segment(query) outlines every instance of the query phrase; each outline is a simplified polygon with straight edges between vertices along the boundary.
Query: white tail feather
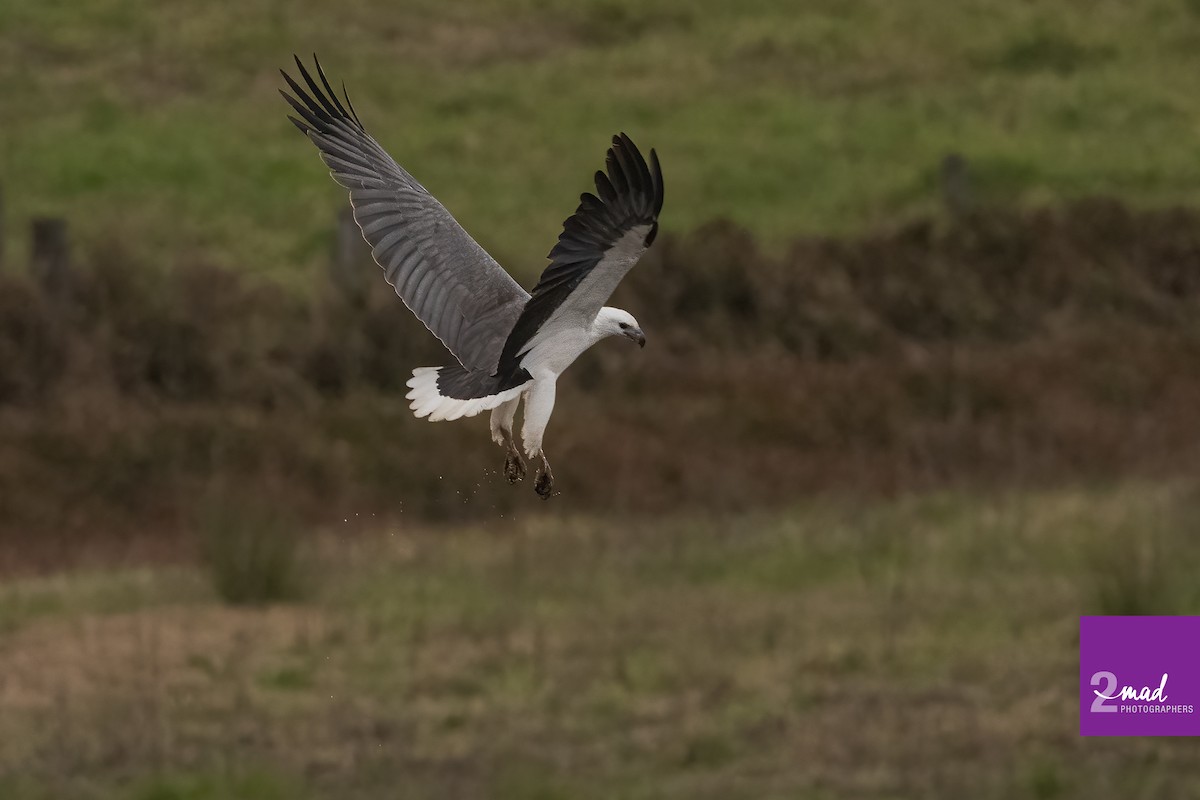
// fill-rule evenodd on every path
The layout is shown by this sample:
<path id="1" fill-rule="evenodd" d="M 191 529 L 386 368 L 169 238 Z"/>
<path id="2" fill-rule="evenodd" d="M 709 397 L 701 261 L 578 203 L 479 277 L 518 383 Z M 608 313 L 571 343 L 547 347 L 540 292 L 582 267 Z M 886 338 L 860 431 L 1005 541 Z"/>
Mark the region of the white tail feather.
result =
<path id="1" fill-rule="evenodd" d="M 490 396 L 465 400 L 441 396 L 438 390 L 437 379 L 440 367 L 421 367 L 413 370 L 413 376 L 405 383 L 411 390 L 406 396 L 416 417 L 421 418 L 427 417 L 431 422 L 455 420 L 460 418 L 473 416 L 484 411 L 490 410 L 518 396 L 525 387 L 524 385 Z"/>

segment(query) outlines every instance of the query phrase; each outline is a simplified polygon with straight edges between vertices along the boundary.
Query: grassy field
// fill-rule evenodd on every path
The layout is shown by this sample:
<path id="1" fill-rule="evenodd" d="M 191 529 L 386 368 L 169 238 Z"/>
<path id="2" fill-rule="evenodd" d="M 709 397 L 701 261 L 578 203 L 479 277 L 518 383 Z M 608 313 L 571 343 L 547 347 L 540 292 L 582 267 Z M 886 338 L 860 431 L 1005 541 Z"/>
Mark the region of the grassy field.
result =
<path id="1" fill-rule="evenodd" d="M 75 231 L 77 293 L 62 304 L 10 274 L 0 279 L 0 797 L 21 800 L 443 800 L 717 800 L 950 798 L 1119 800 L 1200 796 L 1200 747 L 1187 739 L 1086 740 L 1077 736 L 1077 627 L 1079 614 L 1200 613 L 1200 487 L 1195 483 L 1200 225 L 1186 209 L 1138 214 L 1137 207 L 1193 203 L 1200 180 L 1200 0 L 1058 2 L 841 0 L 416 2 L 8 0 L 0 4 L 0 159 L 5 271 L 24 272 L 27 217 L 61 213 Z M 333 217 L 346 200 L 285 116 L 277 68 L 315 49 L 375 135 L 523 280 L 531 280 L 616 130 L 660 151 L 668 183 L 664 223 L 666 234 L 614 301 L 658 320 L 644 355 L 597 347 L 564 384 L 553 437 L 562 496 L 549 504 L 502 484 L 481 419 L 449 430 L 412 420 L 398 394 L 411 367 L 445 357 L 381 284 L 360 308 L 310 280 L 330 256 Z M 961 152 L 980 214 L 941 217 L 939 164 Z M 265 594 L 273 605 L 232 605 Z M 1098 193 L 1118 201 L 1067 202 Z"/>
<path id="2" fill-rule="evenodd" d="M 610 133 L 624 129 L 662 153 L 669 186 L 664 225 L 680 231 L 724 214 L 779 245 L 798 232 L 853 230 L 927 210 L 937 202 L 937 164 L 951 150 L 966 155 L 980 200 L 1037 203 L 1094 193 L 1112 193 L 1139 204 L 1191 200 L 1200 181 L 1200 100 L 1191 77 L 1200 72 L 1200 5 L 1194 0 L 1064 2 L 833 0 L 740 3 L 535 0 L 388 3 L 255 0 L 198 4 L 96 0 L 85 4 L 11 0 L 0 6 L 0 176 L 10 220 L 41 212 L 68 215 L 86 243 L 117 237 L 171 264 L 199 259 L 288 280 L 308 274 L 328 253 L 332 215 L 344 202 L 307 143 L 286 123 L 276 70 L 296 52 L 320 51 L 333 78 L 346 81 L 368 126 L 482 241 L 525 278 L 532 276 L 599 161 Z"/>
<path id="3" fill-rule="evenodd" d="M 1192 486 L 1125 485 L 1039 493 L 913 497 L 868 505 L 825 501 L 776 515 L 602 523 L 581 519 L 500 519 L 486 529 L 413 529 L 400 524 L 327 530 L 308 543 L 304 600 L 266 608 L 233 608 L 217 602 L 203 570 L 189 566 L 88 572 L 12 581 L 0 588 L 0 794 L 6 797 L 177 800 L 244 798 L 744 798 L 1135 798 L 1195 796 L 1200 790 L 1198 746 L 1187 739 L 1085 740 L 1077 736 L 1077 616 L 1083 613 L 1197 613 L 1200 591 L 1194 579 L 1200 497 Z"/>

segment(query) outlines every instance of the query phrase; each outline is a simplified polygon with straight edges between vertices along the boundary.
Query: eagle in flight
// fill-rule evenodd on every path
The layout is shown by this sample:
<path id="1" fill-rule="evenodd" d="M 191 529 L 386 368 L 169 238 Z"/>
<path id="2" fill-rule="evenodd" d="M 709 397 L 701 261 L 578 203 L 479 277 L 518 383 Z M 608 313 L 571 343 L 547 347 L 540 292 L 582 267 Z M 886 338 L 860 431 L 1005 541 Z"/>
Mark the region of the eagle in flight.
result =
<path id="1" fill-rule="evenodd" d="M 529 294 L 465 232 L 449 212 L 366 132 L 343 86 L 343 106 L 314 56 L 318 84 L 297 56 L 296 63 L 303 86 L 281 71 L 293 94 L 280 91 L 299 117 L 288 117 L 317 147 L 335 182 L 349 190 L 354 217 L 390 285 L 407 306 L 453 355 L 457 363 L 414 369 L 407 397 L 416 416 L 434 421 L 453 420 L 491 410 L 491 438 L 506 449 L 505 475 L 514 484 L 526 475 L 526 464 L 511 432 L 518 404 L 524 399 L 523 448 L 529 460 L 538 460 L 534 489 L 545 499 L 553 492 L 553 475 L 543 449 L 543 435 L 553 410 L 558 376 L 588 348 L 608 336 L 621 336 L 645 346 L 645 335 L 631 313 L 603 305 L 655 238 L 664 197 L 662 172 L 654 149 L 647 161 L 626 134 L 615 135 L 607 152 L 606 170 L 595 173 L 596 194 L 584 193 L 547 258 L 551 262 Z"/>

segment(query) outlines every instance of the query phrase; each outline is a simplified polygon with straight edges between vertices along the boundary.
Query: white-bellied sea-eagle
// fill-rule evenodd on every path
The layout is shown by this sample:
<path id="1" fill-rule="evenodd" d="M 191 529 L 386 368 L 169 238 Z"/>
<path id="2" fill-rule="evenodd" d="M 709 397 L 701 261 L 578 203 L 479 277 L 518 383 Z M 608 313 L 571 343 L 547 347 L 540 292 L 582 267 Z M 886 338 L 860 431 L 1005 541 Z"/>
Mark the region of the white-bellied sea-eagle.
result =
<path id="1" fill-rule="evenodd" d="M 407 397 L 416 416 L 434 421 L 453 420 L 491 410 L 491 438 L 506 449 L 505 475 L 513 483 L 522 479 L 527 469 L 511 433 L 517 405 L 524 399 L 523 447 L 527 458 L 539 460 L 534 488 L 544 499 L 553 492 L 553 476 L 543 449 L 543 435 L 554 406 L 557 377 L 589 347 L 608 336 L 623 336 L 645 346 L 645 336 L 632 314 L 604 305 L 620 281 L 653 242 L 663 201 L 663 175 L 654 149 L 647 161 L 626 134 L 615 136 L 607 152 L 606 169 L 595 174 L 596 194 L 584 193 L 548 257 L 551 262 L 529 294 L 463 230 L 450 213 L 367 133 L 343 88 L 344 106 L 313 56 L 320 86 L 297 57 L 296 64 L 304 86 L 282 72 L 293 94 L 280 91 L 299 117 L 288 117 L 317 146 L 336 183 L 349 190 L 354 217 L 388 281 L 406 305 L 456 358 L 456 364 L 414 369 Z"/>

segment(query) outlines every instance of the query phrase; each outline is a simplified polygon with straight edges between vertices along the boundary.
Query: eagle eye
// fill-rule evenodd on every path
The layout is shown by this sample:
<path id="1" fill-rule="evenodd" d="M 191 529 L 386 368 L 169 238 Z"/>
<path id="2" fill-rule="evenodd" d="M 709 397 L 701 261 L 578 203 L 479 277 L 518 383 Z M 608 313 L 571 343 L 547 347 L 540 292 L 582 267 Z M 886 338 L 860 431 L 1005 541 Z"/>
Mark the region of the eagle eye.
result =
<path id="1" fill-rule="evenodd" d="M 619 327 L 623 330 L 630 328 L 628 327 L 630 326 L 626 323 L 623 322 L 619 323 Z"/>

